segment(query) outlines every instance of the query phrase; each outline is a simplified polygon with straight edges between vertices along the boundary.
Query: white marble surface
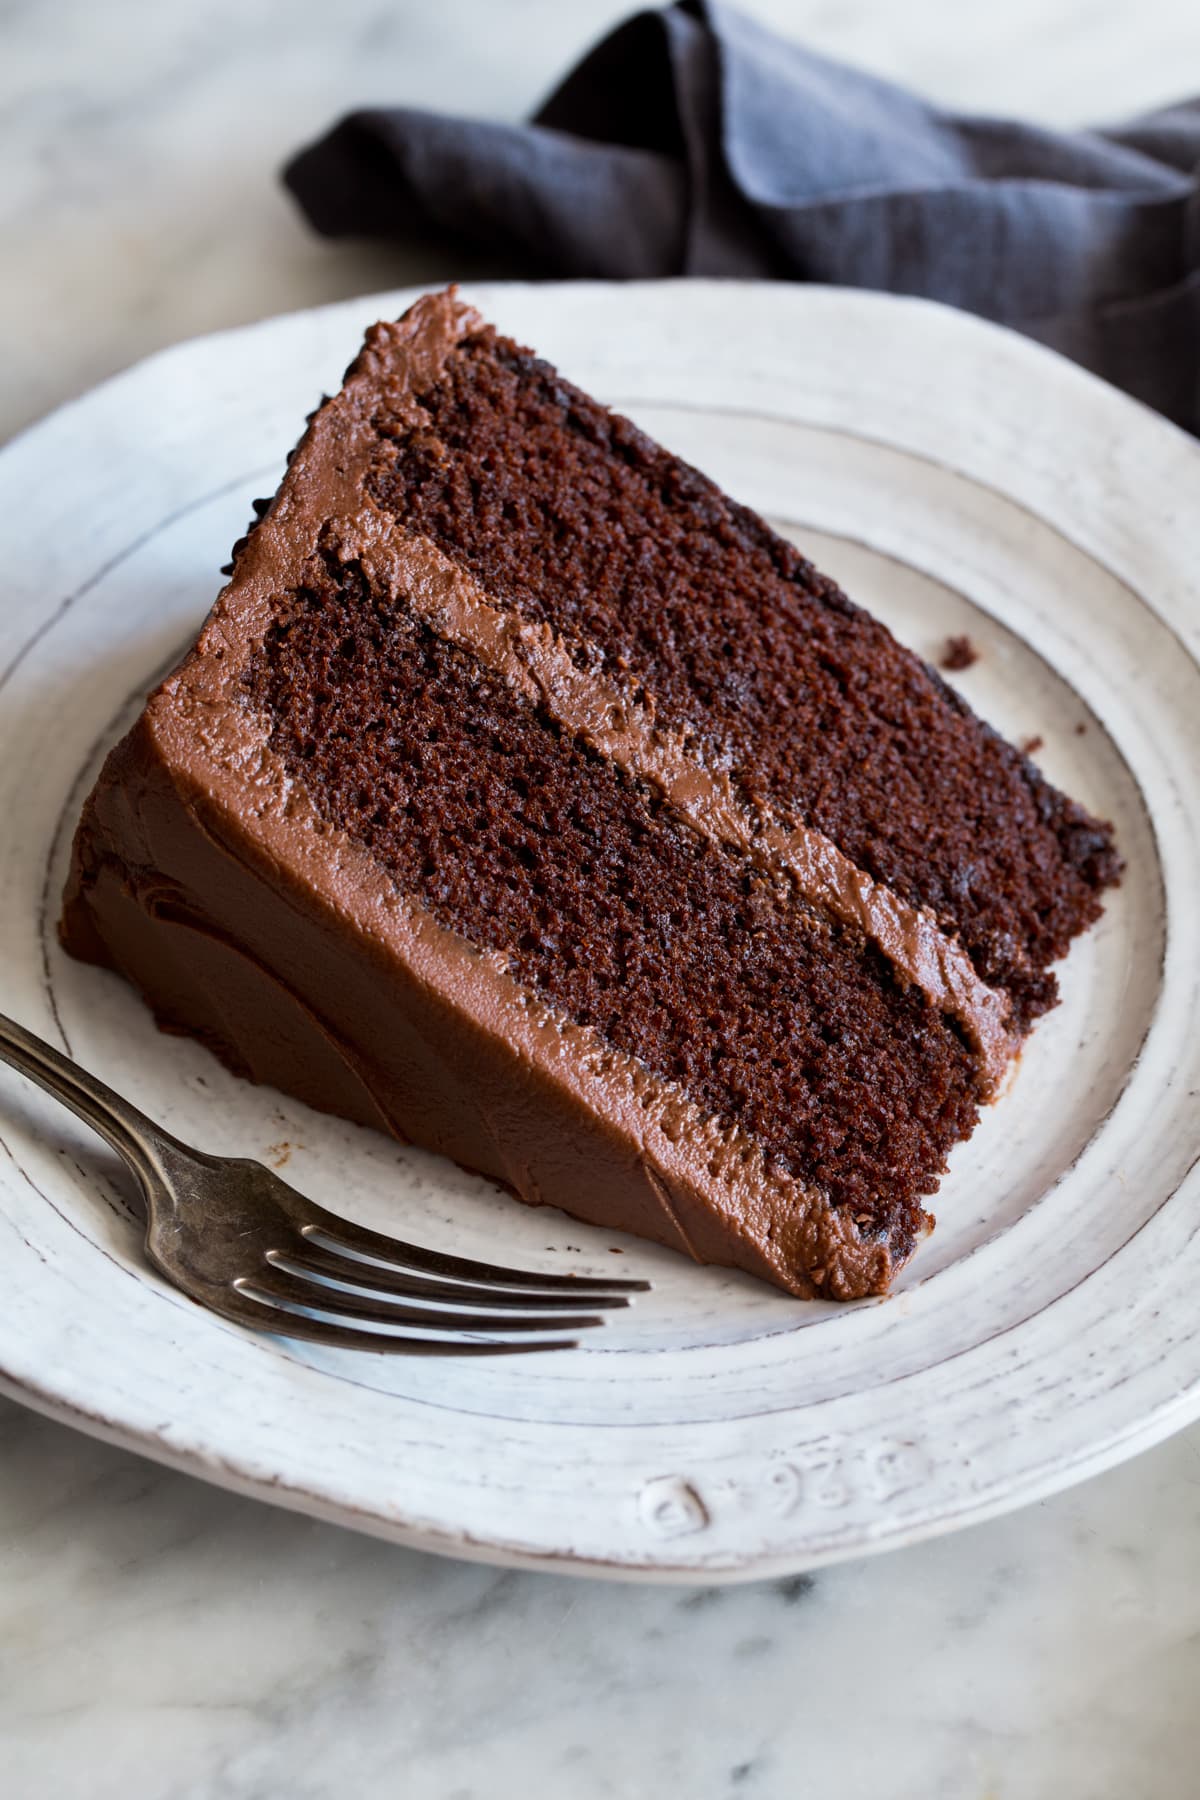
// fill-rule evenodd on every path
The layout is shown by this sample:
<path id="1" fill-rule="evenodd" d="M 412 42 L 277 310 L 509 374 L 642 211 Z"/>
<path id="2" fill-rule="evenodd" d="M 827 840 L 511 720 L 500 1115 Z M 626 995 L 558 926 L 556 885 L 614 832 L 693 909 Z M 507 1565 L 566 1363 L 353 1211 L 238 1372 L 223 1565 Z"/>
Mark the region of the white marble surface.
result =
<path id="1" fill-rule="evenodd" d="M 0 1792 L 6 1800 L 342 1800 L 496 1800 L 546 1790 L 565 1798 L 761 1795 L 771 1800 L 1180 1800 L 1200 1791 L 1200 1429 L 1071 1494 L 951 1540 L 787 1583 L 718 1591 L 608 1587 L 452 1564 L 398 1550 L 222 1494 L 0 1403 Z M 0 335 L 0 432 L 6 433 L 153 347 L 192 333 L 384 285 L 467 272 L 440 253 L 326 244 L 307 235 L 272 180 L 283 155 L 349 104 L 388 98 L 512 117 L 528 108 L 582 44 L 627 10 L 610 0 L 339 0 L 172 0 L 8 0 L 0 9 Z M 813 42 L 961 104 L 1069 123 L 1118 116 L 1200 85 L 1200 9 L 1187 0 L 1015 0 L 1002 8 L 965 0 L 757 0 L 753 10 Z"/>

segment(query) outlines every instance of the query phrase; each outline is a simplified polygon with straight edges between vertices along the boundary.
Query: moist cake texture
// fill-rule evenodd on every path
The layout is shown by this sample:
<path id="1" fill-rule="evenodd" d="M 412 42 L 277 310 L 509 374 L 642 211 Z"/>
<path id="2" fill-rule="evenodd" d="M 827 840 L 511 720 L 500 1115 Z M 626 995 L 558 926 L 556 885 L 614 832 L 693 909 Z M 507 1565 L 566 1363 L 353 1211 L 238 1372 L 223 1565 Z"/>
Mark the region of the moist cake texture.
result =
<path id="1" fill-rule="evenodd" d="M 796 1294 L 850 1298 L 884 1291 L 929 1222 L 923 1204 L 1056 988 L 1050 966 L 1093 919 L 1120 866 L 1109 833 L 973 714 L 946 684 L 761 520 L 447 294 L 425 298 L 399 323 L 374 327 L 340 394 L 314 414 L 278 494 L 236 549 L 232 578 L 193 649 L 106 763 L 78 831 L 62 929 L 69 950 L 120 969 L 141 988 L 164 1026 L 201 1036 L 237 1072 L 447 1153 L 521 1195 L 763 1275 Z"/>

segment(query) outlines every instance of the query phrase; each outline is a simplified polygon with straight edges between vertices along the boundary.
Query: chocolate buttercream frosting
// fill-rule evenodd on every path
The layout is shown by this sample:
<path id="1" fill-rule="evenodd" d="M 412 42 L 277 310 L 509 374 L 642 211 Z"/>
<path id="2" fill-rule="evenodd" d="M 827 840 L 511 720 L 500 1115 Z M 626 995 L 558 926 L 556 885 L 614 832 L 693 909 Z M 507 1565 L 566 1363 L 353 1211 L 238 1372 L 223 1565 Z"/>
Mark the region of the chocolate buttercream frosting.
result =
<path id="1" fill-rule="evenodd" d="M 654 679 L 580 629 L 578 617 L 536 611 L 442 523 L 427 531 L 380 492 L 398 454 L 422 456 L 479 517 L 488 496 L 460 479 L 448 428 L 482 394 L 518 392 L 531 470 L 554 432 L 594 437 L 593 404 L 560 383 L 544 406 L 545 368 L 495 334 L 451 293 L 422 299 L 402 321 L 374 326 L 339 395 L 315 413 L 273 503 L 236 550 L 233 576 L 192 649 L 107 761 L 79 824 L 61 931 L 70 951 L 117 967 L 143 991 L 163 1024 L 201 1037 L 239 1073 L 456 1159 L 537 1202 L 763 1276 L 797 1295 L 850 1298 L 883 1292 L 927 1225 L 918 1197 L 935 1187 L 947 1150 L 996 1090 L 1026 1028 L 1005 985 L 912 879 L 892 883 L 816 825 L 802 797 L 770 793 L 706 725 L 699 682 L 694 723 L 660 701 Z M 659 854 L 697 872 L 671 928 L 641 900 L 653 1027 L 596 1008 L 567 974 L 588 949 L 564 940 L 551 869 L 541 881 L 498 798 L 478 800 L 474 827 L 452 821 L 413 874 L 411 836 L 427 829 L 378 756 L 365 777 L 325 717 L 372 683 L 366 729 L 386 738 L 389 715 L 413 718 L 449 682 L 478 741 L 481 774 L 499 743 L 533 746 L 595 832 L 602 813 L 625 858 L 615 897 L 645 892 Z M 731 1012 L 759 974 L 746 946 L 767 945 L 778 1008 L 743 1007 L 734 1044 L 717 1013 L 704 1078 L 661 1021 L 675 1007 L 694 1042 L 678 955 L 692 904 L 696 936 L 710 929 Z M 529 888 L 530 928 L 495 942 L 455 892 L 503 853 Z M 421 742 L 420 805 L 433 806 L 439 769 L 467 753 L 433 722 Z M 621 556 L 637 535 L 626 490 L 613 487 L 596 516 Z M 923 683 L 971 745 L 985 731 L 911 658 L 905 679 Z M 327 653 L 294 649 L 342 606 L 350 622 L 332 674 Z M 915 1097 L 871 1091 L 872 1059 L 899 1069 L 912 1048 Z M 692 473 L 638 436 L 622 467 L 681 469 L 685 506 Z M 377 670 L 398 644 L 427 671 L 406 693 Z M 279 681 L 280 658 L 312 655 L 312 696 Z M 705 487 L 696 506 L 736 561 L 735 532 Z M 1109 852 L 1076 907 L 1080 928 L 1117 865 Z M 864 1191 L 862 1166 L 909 1193 L 904 1206 Z M 838 1012 L 792 969 L 802 950 L 822 994 L 860 994 Z M 562 518 L 528 556 L 567 556 Z M 715 923 L 718 905 L 745 912 L 745 943 Z M 835 1097 L 817 1064 L 836 1053 L 847 1072 Z M 799 577 L 817 597 L 837 592 L 803 564 Z M 1006 751 L 1014 794 L 1034 775 Z M 903 1137 L 902 1108 L 921 1115 L 920 1140 Z M 510 531 L 531 531 L 514 506 Z"/>

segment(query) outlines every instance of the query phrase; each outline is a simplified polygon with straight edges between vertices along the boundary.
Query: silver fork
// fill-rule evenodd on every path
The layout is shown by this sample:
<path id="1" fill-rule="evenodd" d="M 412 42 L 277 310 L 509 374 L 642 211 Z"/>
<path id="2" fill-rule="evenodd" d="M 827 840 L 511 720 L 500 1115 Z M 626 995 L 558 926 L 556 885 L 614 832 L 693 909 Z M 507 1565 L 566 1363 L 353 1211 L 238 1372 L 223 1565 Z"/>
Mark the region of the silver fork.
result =
<path id="1" fill-rule="evenodd" d="M 254 1160 L 213 1156 L 188 1147 L 97 1078 L 20 1025 L 0 1014 L 0 1057 L 59 1099 L 109 1142 L 134 1175 L 145 1207 L 147 1258 L 168 1281 L 207 1309 L 240 1324 L 329 1346 L 414 1355 L 478 1355 L 574 1348 L 576 1338 L 544 1335 L 602 1325 L 601 1310 L 627 1306 L 629 1294 L 649 1290 L 649 1282 L 527 1273 L 440 1253 L 376 1233 L 328 1212 Z M 493 1341 L 481 1336 L 414 1335 L 366 1329 L 371 1325 L 412 1327 L 433 1334 L 515 1334 L 517 1341 Z"/>

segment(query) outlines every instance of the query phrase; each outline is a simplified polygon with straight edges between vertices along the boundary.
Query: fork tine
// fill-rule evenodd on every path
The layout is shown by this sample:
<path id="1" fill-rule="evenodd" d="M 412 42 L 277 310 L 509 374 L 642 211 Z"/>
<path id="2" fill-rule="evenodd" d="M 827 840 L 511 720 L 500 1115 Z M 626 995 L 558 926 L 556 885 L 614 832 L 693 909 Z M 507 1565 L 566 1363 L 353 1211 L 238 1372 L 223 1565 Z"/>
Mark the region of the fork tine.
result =
<path id="1" fill-rule="evenodd" d="M 302 1279 L 274 1264 L 269 1274 L 238 1277 L 233 1284 L 239 1293 L 271 1303 L 301 1306 L 312 1310 L 378 1324 L 413 1325 L 428 1329 L 496 1333 L 542 1332 L 598 1326 L 605 1322 L 599 1315 L 562 1314 L 551 1317 L 493 1317 L 404 1304 L 337 1289 Z"/>
<path id="2" fill-rule="evenodd" d="M 298 1276 L 321 1277 L 382 1293 L 429 1301 L 444 1300 L 457 1305 L 486 1307 L 493 1310 L 561 1310 L 573 1303 L 606 1309 L 628 1307 L 627 1295 L 588 1292 L 575 1296 L 561 1289 L 548 1294 L 504 1289 L 500 1290 L 440 1280 L 404 1270 L 333 1253 L 311 1237 L 298 1249 L 284 1248 L 267 1252 L 267 1260 L 276 1268 L 285 1267 Z"/>
<path id="3" fill-rule="evenodd" d="M 554 1292 L 589 1292 L 626 1293 L 650 1291 L 651 1283 L 638 1279 L 608 1279 L 560 1274 L 524 1272 L 442 1253 L 388 1237 L 329 1212 L 305 1198 L 306 1222 L 299 1227 L 308 1239 L 317 1231 L 338 1245 L 387 1262 L 434 1275 L 479 1282 L 498 1287 L 517 1287 Z"/>
<path id="4" fill-rule="evenodd" d="M 416 1337 L 357 1329 L 310 1317 L 240 1294 L 235 1303 L 225 1303 L 219 1309 L 230 1320 L 281 1337 L 298 1339 L 329 1347 L 396 1355 L 461 1356 L 507 1355 L 578 1348 L 578 1338 L 559 1338 L 543 1340 L 490 1341 Z"/>

